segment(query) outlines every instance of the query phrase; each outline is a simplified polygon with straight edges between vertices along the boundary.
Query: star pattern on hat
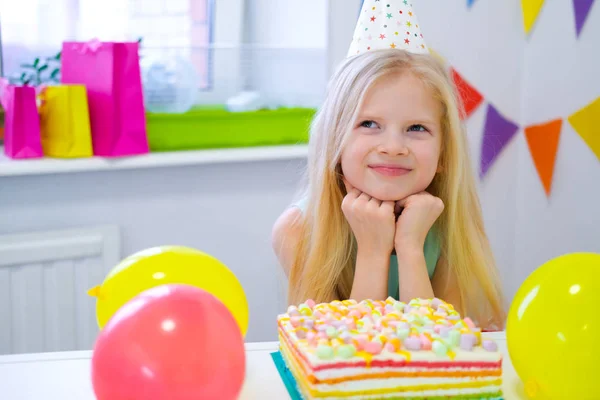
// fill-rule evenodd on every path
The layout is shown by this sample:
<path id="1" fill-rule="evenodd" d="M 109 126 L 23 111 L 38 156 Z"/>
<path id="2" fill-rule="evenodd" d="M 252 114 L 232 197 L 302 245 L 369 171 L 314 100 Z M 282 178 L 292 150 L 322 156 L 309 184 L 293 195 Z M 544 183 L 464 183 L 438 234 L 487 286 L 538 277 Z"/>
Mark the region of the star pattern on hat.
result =
<path id="1" fill-rule="evenodd" d="M 417 18 L 411 3 L 407 0 L 365 0 L 355 30 L 353 39 L 348 52 L 348 56 L 355 55 L 379 49 L 401 49 L 416 53 L 425 53 L 429 51 L 422 35 Z M 404 38 L 400 33 L 405 30 Z"/>

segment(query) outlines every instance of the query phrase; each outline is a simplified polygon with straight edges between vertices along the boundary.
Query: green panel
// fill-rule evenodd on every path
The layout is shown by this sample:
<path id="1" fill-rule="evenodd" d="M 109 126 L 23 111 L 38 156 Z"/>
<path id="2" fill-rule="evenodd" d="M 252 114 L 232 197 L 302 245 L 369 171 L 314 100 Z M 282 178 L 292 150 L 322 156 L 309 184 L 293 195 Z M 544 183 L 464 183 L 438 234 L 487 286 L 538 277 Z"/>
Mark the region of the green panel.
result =
<path id="1" fill-rule="evenodd" d="M 216 148 L 225 148 L 259 146 L 295 144 L 308 143 L 310 123 L 316 110 L 305 108 L 294 108 L 245 112 L 230 112 L 219 106 L 212 107 L 199 107 L 183 114 L 169 114 L 147 113 L 147 130 L 150 147 L 152 152 Z"/>

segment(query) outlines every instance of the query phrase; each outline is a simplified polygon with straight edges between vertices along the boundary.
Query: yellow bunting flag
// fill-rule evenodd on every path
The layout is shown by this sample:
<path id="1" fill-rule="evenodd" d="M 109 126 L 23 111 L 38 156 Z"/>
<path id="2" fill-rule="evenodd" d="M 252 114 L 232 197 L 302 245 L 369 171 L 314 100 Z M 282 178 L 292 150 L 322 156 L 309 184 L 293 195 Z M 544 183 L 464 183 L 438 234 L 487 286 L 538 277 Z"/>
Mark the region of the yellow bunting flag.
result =
<path id="1" fill-rule="evenodd" d="M 439 62 L 445 66 L 447 65 L 447 62 L 445 58 L 440 54 L 436 51 L 430 47 L 429 50 L 430 54 L 435 58 L 438 59 Z"/>
<path id="2" fill-rule="evenodd" d="M 574 129 L 600 160 L 600 97 L 572 115 L 568 118 L 569 122 Z"/>
<path id="3" fill-rule="evenodd" d="M 521 0 L 525 33 L 528 34 L 532 28 L 540 12 L 545 0 Z"/>
<path id="4" fill-rule="evenodd" d="M 562 125 L 562 119 L 557 119 L 547 123 L 531 126 L 525 128 L 525 134 L 531 155 L 547 195 L 550 195 L 555 162 L 559 141 Z"/>

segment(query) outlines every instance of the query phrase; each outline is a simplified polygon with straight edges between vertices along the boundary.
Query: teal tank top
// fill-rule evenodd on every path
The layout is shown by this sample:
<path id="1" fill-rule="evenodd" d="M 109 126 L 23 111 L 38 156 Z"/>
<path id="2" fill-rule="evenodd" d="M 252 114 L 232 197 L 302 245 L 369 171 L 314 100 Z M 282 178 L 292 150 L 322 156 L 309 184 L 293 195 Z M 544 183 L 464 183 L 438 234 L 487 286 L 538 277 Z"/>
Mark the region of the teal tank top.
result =
<path id="1" fill-rule="evenodd" d="M 428 233 L 424 245 L 424 255 L 428 272 L 429 278 L 432 279 L 441 251 L 441 246 L 438 234 L 433 227 Z M 388 280 L 388 295 L 399 301 L 399 281 L 397 256 L 394 254 L 390 256 L 390 264 Z M 306 199 L 303 199 L 291 205 L 297 207 L 302 211 L 304 211 L 306 203 Z"/>

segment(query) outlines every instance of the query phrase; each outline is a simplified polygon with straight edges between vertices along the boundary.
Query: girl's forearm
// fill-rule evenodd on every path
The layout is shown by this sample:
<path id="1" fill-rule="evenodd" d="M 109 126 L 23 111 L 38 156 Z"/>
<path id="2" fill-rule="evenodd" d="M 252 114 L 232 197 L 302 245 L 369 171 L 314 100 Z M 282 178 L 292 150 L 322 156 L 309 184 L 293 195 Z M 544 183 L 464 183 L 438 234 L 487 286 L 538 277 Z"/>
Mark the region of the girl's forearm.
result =
<path id="1" fill-rule="evenodd" d="M 407 302 L 415 298 L 420 298 L 429 299 L 434 297 L 434 294 L 428 273 L 425 259 L 423 251 L 418 249 L 397 249 L 399 282 L 400 286 L 400 301 Z"/>
<path id="2" fill-rule="evenodd" d="M 389 255 L 383 254 L 376 254 L 364 251 L 359 248 L 357 254 L 354 278 L 350 298 L 359 301 L 367 299 L 378 300 L 385 300 L 387 297 L 389 265 Z"/>

